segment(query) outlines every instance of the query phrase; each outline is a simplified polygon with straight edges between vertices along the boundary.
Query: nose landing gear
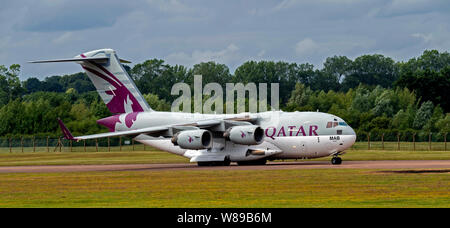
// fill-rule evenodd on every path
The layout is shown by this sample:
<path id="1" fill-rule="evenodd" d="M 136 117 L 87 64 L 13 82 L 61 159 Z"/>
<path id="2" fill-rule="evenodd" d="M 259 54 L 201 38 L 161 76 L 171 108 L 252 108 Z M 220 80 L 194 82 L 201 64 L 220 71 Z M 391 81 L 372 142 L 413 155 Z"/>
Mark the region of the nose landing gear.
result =
<path id="1" fill-rule="evenodd" d="M 331 163 L 334 165 L 340 165 L 342 163 L 342 159 L 339 157 L 335 156 L 331 159 Z"/>

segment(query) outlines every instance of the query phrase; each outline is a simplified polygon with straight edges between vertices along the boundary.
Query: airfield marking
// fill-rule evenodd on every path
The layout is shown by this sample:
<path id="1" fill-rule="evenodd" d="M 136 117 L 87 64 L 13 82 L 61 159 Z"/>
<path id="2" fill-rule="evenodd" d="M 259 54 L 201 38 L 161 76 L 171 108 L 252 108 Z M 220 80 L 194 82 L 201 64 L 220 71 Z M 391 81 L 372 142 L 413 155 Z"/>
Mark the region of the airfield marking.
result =
<path id="1" fill-rule="evenodd" d="M 227 166 L 205 167 L 199 167 L 194 163 L 160 164 L 132 164 L 110 165 L 57 165 L 35 166 L 20 166 L 0 167 L 0 173 L 43 173 L 66 172 L 110 171 L 164 171 L 187 170 L 271 170 L 294 169 L 435 169 L 450 168 L 450 160 L 387 160 L 383 161 L 345 161 L 340 165 L 331 165 L 329 161 L 311 161 L 289 162 L 270 162 L 266 165 L 256 166 L 239 166 L 235 165 Z"/>

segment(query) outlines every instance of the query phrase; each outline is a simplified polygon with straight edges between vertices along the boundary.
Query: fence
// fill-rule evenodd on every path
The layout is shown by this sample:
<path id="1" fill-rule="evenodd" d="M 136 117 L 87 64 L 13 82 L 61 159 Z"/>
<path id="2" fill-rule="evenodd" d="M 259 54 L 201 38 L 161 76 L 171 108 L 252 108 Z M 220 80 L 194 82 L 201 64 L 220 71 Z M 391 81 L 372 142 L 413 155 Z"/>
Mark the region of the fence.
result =
<path id="1" fill-rule="evenodd" d="M 79 142 L 63 139 L 64 138 L 44 137 L 37 137 L 30 136 L 26 137 L 0 137 L 0 153 L 18 153 L 41 152 L 103 152 L 126 151 L 150 151 L 155 149 L 140 143 L 128 137 L 115 137 L 77 141 Z"/>
<path id="2" fill-rule="evenodd" d="M 0 153 L 19 153 L 42 152 L 103 152 L 126 151 L 151 151 L 156 149 L 138 142 L 129 137 L 116 137 L 86 140 L 77 142 L 63 139 L 64 138 L 24 136 L 25 137 L 0 137 Z M 357 132 L 357 142 L 350 148 L 356 150 L 382 150 L 429 151 L 433 150 L 438 151 L 447 151 L 447 133 L 407 132 Z"/>
<path id="3" fill-rule="evenodd" d="M 419 132 L 357 132 L 357 142 L 352 147 L 352 149 L 380 150 L 404 150 L 413 151 L 418 150 L 423 151 L 427 150 L 429 151 L 433 150 L 438 151 L 447 151 L 447 133 Z"/>

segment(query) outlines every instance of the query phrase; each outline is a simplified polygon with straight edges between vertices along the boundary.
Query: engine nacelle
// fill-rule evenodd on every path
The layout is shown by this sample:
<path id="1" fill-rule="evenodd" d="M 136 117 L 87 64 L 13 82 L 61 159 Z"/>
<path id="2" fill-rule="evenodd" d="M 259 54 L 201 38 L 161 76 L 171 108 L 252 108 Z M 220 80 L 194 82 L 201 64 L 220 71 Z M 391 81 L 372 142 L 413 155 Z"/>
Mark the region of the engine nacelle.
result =
<path id="1" fill-rule="evenodd" d="M 264 131 L 261 127 L 253 125 L 245 125 L 243 126 L 235 126 L 230 128 L 224 133 L 224 137 L 237 144 L 248 145 L 257 145 L 263 142 L 264 136 Z"/>
<path id="2" fill-rule="evenodd" d="M 177 133 L 173 136 L 171 140 L 174 145 L 177 145 L 184 149 L 192 149 L 194 150 L 207 149 L 212 147 L 213 141 L 212 133 L 210 131 L 204 130 L 184 130 L 186 131 L 181 131 Z"/>

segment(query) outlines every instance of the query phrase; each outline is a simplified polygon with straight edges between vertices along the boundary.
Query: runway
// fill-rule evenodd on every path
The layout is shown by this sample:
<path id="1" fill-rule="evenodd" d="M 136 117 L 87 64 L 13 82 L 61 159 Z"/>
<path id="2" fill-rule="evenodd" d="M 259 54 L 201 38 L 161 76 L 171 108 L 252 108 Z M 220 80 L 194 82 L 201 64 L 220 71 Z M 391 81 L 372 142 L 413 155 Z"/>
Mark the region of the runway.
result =
<path id="1" fill-rule="evenodd" d="M 446 169 L 445 172 L 450 172 L 450 160 L 387 160 L 385 161 L 345 161 L 340 165 L 331 165 L 329 161 L 310 161 L 288 162 L 270 162 L 266 165 L 256 166 L 238 166 L 233 164 L 229 166 L 199 167 L 194 163 L 159 164 L 131 164 L 109 165 L 68 165 L 60 166 L 56 165 L 38 166 L 18 166 L 0 167 L 0 173 L 48 173 L 71 172 L 83 172 L 106 171 L 166 171 L 189 170 L 196 170 L 200 171 L 205 170 L 275 170 L 298 169 L 390 169 L 394 170 L 403 169 Z"/>

